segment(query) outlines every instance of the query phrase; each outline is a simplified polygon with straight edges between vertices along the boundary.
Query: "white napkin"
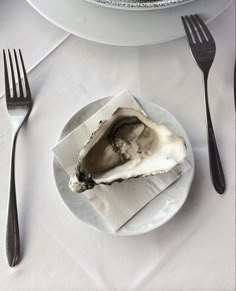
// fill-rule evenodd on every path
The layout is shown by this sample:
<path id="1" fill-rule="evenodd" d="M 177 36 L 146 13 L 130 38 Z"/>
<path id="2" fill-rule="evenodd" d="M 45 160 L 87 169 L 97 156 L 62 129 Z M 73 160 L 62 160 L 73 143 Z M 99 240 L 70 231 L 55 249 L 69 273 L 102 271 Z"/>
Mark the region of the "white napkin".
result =
<path id="1" fill-rule="evenodd" d="M 90 201 L 95 210 L 100 214 L 113 231 L 117 230 L 139 211 L 149 202 L 174 182 L 192 167 L 187 160 L 167 173 L 156 175 L 152 177 L 135 179 L 131 179 L 122 183 L 114 182 L 111 186 L 101 185 L 97 186 L 93 189 L 85 191 L 81 194 L 74 194 L 77 195 L 85 195 Z M 127 89 L 116 95 L 116 96 L 82 124 L 75 129 L 57 144 L 52 150 L 58 160 L 70 177 L 77 163 L 79 153 L 92 132 L 97 128 L 100 121 L 109 118 L 118 107 L 128 107 L 142 110 L 135 98 L 131 96 Z"/>

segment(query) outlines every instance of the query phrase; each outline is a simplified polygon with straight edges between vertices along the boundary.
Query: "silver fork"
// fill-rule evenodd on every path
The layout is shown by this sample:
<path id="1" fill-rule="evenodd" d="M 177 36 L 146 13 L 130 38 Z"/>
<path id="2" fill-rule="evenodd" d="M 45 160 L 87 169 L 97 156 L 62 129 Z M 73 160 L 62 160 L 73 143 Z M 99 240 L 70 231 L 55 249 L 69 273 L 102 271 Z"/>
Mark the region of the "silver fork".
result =
<path id="1" fill-rule="evenodd" d="M 193 57 L 202 71 L 204 76 L 205 95 L 206 115 L 207 123 L 208 145 L 209 159 L 211 176 L 213 184 L 216 190 L 219 194 L 223 194 L 225 190 L 225 180 L 220 158 L 215 137 L 212 123 L 211 118 L 208 99 L 208 89 L 207 84 L 209 72 L 215 57 L 216 49 L 215 42 L 209 30 L 200 17 L 196 13 L 196 15 L 181 17 L 191 50 Z"/>
<path id="2" fill-rule="evenodd" d="M 12 81 L 12 93 L 10 89 L 10 84 L 8 74 L 7 57 L 4 49 L 3 52 L 4 65 L 5 85 L 5 89 L 6 103 L 10 120 L 12 125 L 12 146 L 10 170 L 10 176 L 9 199 L 7 220 L 6 233 L 6 252 L 9 266 L 13 267 L 19 262 L 20 258 L 20 242 L 18 222 L 17 207 L 16 197 L 15 180 L 15 150 L 17 137 L 20 129 L 25 121 L 29 115 L 32 108 L 32 102 L 30 89 L 24 64 L 22 55 L 19 49 L 19 54 L 20 62 L 18 61 L 18 57 L 15 48 L 14 51 L 14 56 L 19 90 L 17 90 L 16 82 L 12 58 L 10 50 L 8 50 L 8 55 L 10 66 L 11 75 Z M 23 76 L 23 80 L 21 77 L 21 72 L 22 70 Z M 24 94 L 23 87 L 23 83 L 25 88 L 25 92 Z M 21 71 L 20 72 L 20 67 L 19 62 L 21 65 Z"/>

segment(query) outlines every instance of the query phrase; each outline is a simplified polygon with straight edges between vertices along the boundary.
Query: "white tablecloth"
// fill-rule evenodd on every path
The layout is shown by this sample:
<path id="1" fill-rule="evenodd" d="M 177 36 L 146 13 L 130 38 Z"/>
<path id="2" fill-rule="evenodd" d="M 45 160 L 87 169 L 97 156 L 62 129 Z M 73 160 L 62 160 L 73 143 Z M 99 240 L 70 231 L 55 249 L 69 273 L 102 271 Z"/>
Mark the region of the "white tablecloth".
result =
<path id="1" fill-rule="evenodd" d="M 107 46 L 84 40 L 62 31 L 41 17 L 23 0 L 2 0 L 0 4 L 0 48 L 17 47 L 23 48 L 27 68 L 31 69 L 53 50 L 53 52 L 32 70 L 29 75 L 30 83 L 34 100 L 34 107 L 27 124 L 22 129 L 18 140 L 16 166 L 18 211 L 23 258 L 20 264 L 12 269 L 8 267 L 5 256 L 4 238 L 7 211 L 11 129 L 6 110 L 4 97 L 0 99 L 0 245 L 0 290 L 44 290 L 48 289 L 55 290 L 71 288 L 77 290 L 235 290 L 234 272 L 235 260 L 235 123 L 233 95 L 233 68 L 235 57 L 235 6 L 232 5 L 209 25 L 217 43 L 217 55 L 210 74 L 209 85 L 210 103 L 212 116 L 227 183 L 227 192 L 222 196 L 215 193 L 210 181 L 206 135 L 202 75 L 191 57 L 187 43 L 185 38 L 162 44 L 136 48 Z M 186 129 L 193 146 L 196 160 L 196 172 L 189 196 L 181 211 L 170 221 L 162 227 L 144 235 L 133 237 L 116 237 L 92 230 L 77 220 L 65 206 L 58 194 L 53 177 L 51 148 L 55 143 L 62 127 L 69 117 L 82 106 L 96 98 L 115 94 L 126 87 L 135 95 L 161 105 L 173 113 Z M 0 58 L 0 93 L 4 93 L 2 62 Z"/>

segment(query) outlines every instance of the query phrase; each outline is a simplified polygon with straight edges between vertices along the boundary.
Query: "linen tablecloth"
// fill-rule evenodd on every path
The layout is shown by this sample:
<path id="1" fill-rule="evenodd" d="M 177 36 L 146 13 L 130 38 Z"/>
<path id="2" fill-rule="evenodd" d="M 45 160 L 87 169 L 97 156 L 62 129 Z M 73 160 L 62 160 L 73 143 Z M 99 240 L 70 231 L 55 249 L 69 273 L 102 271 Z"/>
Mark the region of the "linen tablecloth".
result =
<path id="1" fill-rule="evenodd" d="M 141 47 L 117 47 L 98 44 L 70 35 L 56 27 L 40 16 L 23 0 L 3 0 L 0 4 L 0 48 L 19 47 L 23 49 L 27 69 L 35 68 L 28 74 L 34 101 L 33 110 L 26 125 L 22 129 L 17 143 L 16 164 L 16 183 L 20 232 L 23 255 L 21 263 L 13 269 L 9 268 L 6 262 L 4 240 L 8 198 L 8 185 L 11 135 L 11 126 L 8 119 L 4 98 L 0 99 L 0 246 L 0 290 L 63 290 L 70 289 L 78 290 L 235 290 L 235 120 L 233 90 L 233 69 L 235 57 L 235 3 L 209 24 L 217 46 L 217 53 L 209 78 L 209 93 L 212 118 L 227 182 L 227 192 L 221 196 L 215 192 L 210 181 L 203 94 L 203 82 L 201 73 L 191 56 L 185 37 L 171 42 Z M 58 193 L 53 179 L 51 147 L 55 144 L 61 129 L 70 116 L 82 106 L 97 98 L 115 94 L 125 87 L 128 88 L 132 94 L 163 106 L 177 117 L 185 128 L 191 140 L 195 154 L 196 168 L 194 179 L 187 201 L 178 214 L 165 225 L 149 233 L 133 237 L 116 237 L 92 230 L 78 220 L 65 206 Z M 2 62 L 0 57 L 0 95 L 4 92 Z"/>

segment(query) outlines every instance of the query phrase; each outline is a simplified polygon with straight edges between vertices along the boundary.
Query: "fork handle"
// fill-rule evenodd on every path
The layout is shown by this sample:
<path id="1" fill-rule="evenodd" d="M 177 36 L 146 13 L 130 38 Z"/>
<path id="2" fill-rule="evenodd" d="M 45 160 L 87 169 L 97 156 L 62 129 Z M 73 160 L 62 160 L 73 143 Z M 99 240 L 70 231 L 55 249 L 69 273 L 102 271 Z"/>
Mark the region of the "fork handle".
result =
<path id="1" fill-rule="evenodd" d="M 16 146 L 17 132 L 13 134 L 12 149 L 11 159 L 10 178 L 10 186 L 9 199 L 8 210 L 6 230 L 6 252 L 8 263 L 10 267 L 14 267 L 19 261 L 20 257 L 20 245 L 19 228 L 18 223 L 17 204 L 16 200 L 15 177 L 15 150 Z"/>
<path id="2" fill-rule="evenodd" d="M 215 136 L 211 119 L 209 106 L 208 97 L 208 88 L 207 84 L 208 78 L 208 73 L 204 75 L 205 97 L 206 112 L 207 124 L 208 146 L 209 156 L 210 169 L 212 182 L 216 191 L 220 194 L 223 194 L 225 191 L 225 181 L 224 174 L 218 150 Z"/>

